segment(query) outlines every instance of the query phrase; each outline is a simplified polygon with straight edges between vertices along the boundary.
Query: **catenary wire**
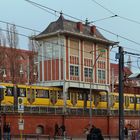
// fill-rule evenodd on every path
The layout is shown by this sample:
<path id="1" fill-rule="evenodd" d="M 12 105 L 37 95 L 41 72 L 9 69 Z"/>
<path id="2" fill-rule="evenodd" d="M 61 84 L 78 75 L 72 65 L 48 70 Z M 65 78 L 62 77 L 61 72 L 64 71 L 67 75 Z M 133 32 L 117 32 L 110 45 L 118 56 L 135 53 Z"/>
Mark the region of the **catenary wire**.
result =
<path id="1" fill-rule="evenodd" d="M 33 3 L 40 6 L 52 11 L 57 13 L 62 14 L 66 16 L 74 19 L 82 22 L 86 22 L 82 20 L 75 17 L 69 15 L 61 12 L 48 7 L 42 5 L 34 2 L 30 0 L 24 0 L 30 3 Z M 109 33 L 116 36 L 128 41 L 140 46 L 140 43 L 125 37 L 112 32 L 101 27 L 97 26 L 96 25 L 97 28 Z M 117 15 L 112 12 L 113 16 L 119 16 Z M 132 48 L 125 47 L 125 48 L 130 49 L 132 50 Z M 139 51 L 140 52 L 139 50 L 135 50 L 133 49 L 135 51 Z"/>

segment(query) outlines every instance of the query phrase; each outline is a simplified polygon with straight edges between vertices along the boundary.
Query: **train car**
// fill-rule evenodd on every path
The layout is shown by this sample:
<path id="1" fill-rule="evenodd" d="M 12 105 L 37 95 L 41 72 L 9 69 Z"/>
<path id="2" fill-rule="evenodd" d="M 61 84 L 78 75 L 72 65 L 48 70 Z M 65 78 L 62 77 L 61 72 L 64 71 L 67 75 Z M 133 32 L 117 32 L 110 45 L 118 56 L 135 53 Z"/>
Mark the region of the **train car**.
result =
<path id="1" fill-rule="evenodd" d="M 5 105 L 12 105 L 12 107 L 15 101 L 15 98 L 22 98 L 23 100 L 23 104 L 26 106 L 32 105 L 33 106 L 62 106 L 63 104 L 63 92 L 62 88 L 55 87 L 51 87 L 28 85 L 22 85 L 18 84 L 16 85 L 9 83 L 0 83 L 1 86 L 5 86 L 6 88 L 6 92 L 5 90 L 4 97 L 2 103 Z"/>
<path id="2" fill-rule="evenodd" d="M 140 115 L 140 95 L 136 95 L 135 98 L 136 96 L 136 101 L 135 99 L 136 105 L 136 110 Z"/>
<path id="3" fill-rule="evenodd" d="M 0 86 L 6 87 L 2 95 L 1 99 L 1 104 L 7 106 L 19 105 L 18 104 L 19 99 L 22 99 L 23 103 L 24 106 L 31 107 L 43 107 L 58 108 L 62 109 L 66 104 L 66 108 L 78 110 L 78 109 L 82 111 L 84 109 L 90 109 L 90 107 L 99 113 L 103 111 L 111 110 L 109 111 L 117 115 L 119 108 L 119 93 L 108 93 L 107 91 L 99 90 L 92 90 L 92 98 L 90 102 L 90 90 L 69 89 L 66 98 L 67 96 L 66 102 L 64 102 L 63 96 L 64 96 L 63 92 L 63 88 L 59 87 L 50 87 L 31 85 L 25 85 L 19 84 L 15 85 L 11 83 L 0 83 Z M 133 112 L 136 111 L 140 111 L 140 95 L 129 94 L 124 93 L 124 107 L 125 113 Z"/>
<path id="4" fill-rule="evenodd" d="M 0 85 L 6 87 L 4 95 L 2 102 L 3 105 L 11 105 L 11 107 L 14 103 L 14 96 L 13 98 L 14 94 L 14 84 L 10 83 L 0 83 Z"/>
<path id="5" fill-rule="evenodd" d="M 0 85 L 0 105 L 4 104 L 3 103 L 4 98 L 6 91 L 6 87 L 2 85 Z"/>
<path id="6" fill-rule="evenodd" d="M 83 108 L 84 106 L 84 93 L 81 93 L 77 90 L 71 90 L 68 92 L 67 101 L 67 107 L 70 108 Z"/>
<path id="7" fill-rule="evenodd" d="M 95 93 L 94 103 L 96 107 L 96 108 L 101 109 L 107 109 L 107 99 L 108 93 L 105 91 L 101 91 L 97 93 L 97 96 Z"/>
<path id="8" fill-rule="evenodd" d="M 135 98 L 134 94 L 126 94 L 125 92 L 124 97 L 124 110 L 128 111 L 133 110 L 135 110 Z"/>

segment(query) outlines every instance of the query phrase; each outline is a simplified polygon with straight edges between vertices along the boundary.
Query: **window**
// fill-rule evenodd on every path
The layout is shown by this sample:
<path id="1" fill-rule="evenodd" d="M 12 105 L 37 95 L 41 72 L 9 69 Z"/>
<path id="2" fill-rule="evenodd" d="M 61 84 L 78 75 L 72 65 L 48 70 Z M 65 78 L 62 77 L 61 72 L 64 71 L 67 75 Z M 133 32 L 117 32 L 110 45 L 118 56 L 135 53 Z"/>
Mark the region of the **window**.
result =
<path id="1" fill-rule="evenodd" d="M 70 69 L 70 75 L 73 76 L 79 76 L 79 67 L 77 66 L 72 66 L 71 64 Z"/>
<path id="2" fill-rule="evenodd" d="M 58 91 L 58 99 L 63 99 L 63 91 Z"/>
<path id="3" fill-rule="evenodd" d="M 107 101 L 106 96 L 107 95 L 101 95 L 101 100 L 102 102 L 106 102 Z"/>
<path id="4" fill-rule="evenodd" d="M 83 100 L 84 98 L 83 94 L 82 93 L 78 93 L 78 100 Z"/>
<path id="5" fill-rule="evenodd" d="M 79 70 L 78 66 L 75 66 L 75 76 L 78 76 L 79 74 Z"/>
<path id="6" fill-rule="evenodd" d="M 37 89 L 36 92 L 36 97 L 39 98 L 49 98 L 49 92 L 50 91 L 46 90 Z"/>
<path id="7" fill-rule="evenodd" d="M 105 80 L 105 70 L 98 70 L 98 79 L 103 80 Z"/>
<path id="8" fill-rule="evenodd" d="M 18 91 L 18 96 L 23 97 L 27 96 L 26 95 L 26 89 L 24 88 L 19 88 Z"/>
<path id="9" fill-rule="evenodd" d="M 137 104 L 140 104 L 140 97 L 135 98 L 137 99 Z"/>
<path id="10" fill-rule="evenodd" d="M 90 68 L 85 68 L 84 71 L 85 77 L 91 77 L 92 75 L 92 69 Z"/>
<path id="11" fill-rule="evenodd" d="M 7 87 L 6 90 L 6 96 L 13 96 L 13 88 L 11 87 Z"/>
<path id="12" fill-rule="evenodd" d="M 134 103 L 134 97 L 130 97 L 130 103 Z"/>

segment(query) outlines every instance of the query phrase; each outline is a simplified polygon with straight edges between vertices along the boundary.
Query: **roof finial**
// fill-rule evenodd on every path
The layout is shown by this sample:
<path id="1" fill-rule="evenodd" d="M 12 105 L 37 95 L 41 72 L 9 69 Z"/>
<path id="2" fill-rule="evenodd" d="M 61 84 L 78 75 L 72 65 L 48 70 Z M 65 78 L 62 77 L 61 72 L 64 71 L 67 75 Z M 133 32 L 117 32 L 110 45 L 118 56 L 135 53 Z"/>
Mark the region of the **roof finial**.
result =
<path id="1" fill-rule="evenodd" d="M 85 24 L 86 26 L 89 25 L 88 19 L 86 17 Z"/>
<path id="2" fill-rule="evenodd" d="M 63 12 L 61 10 L 60 15 L 61 16 L 63 16 Z"/>

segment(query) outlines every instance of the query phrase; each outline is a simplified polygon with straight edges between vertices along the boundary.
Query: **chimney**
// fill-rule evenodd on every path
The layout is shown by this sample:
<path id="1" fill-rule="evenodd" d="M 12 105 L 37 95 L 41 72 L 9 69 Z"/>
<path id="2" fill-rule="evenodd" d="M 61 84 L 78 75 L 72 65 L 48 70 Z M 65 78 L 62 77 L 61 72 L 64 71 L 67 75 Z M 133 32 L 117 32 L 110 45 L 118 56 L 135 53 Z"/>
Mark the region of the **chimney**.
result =
<path id="1" fill-rule="evenodd" d="M 78 22 L 77 24 L 77 28 L 81 33 L 83 29 L 83 25 L 82 22 Z"/>
<path id="2" fill-rule="evenodd" d="M 96 26 L 94 25 L 90 27 L 90 33 L 93 35 L 95 35 L 96 31 Z"/>

